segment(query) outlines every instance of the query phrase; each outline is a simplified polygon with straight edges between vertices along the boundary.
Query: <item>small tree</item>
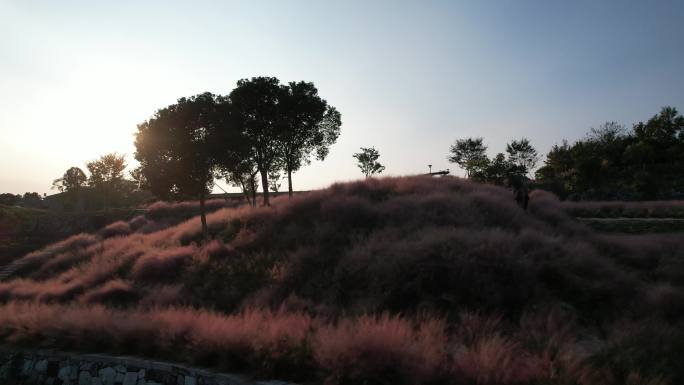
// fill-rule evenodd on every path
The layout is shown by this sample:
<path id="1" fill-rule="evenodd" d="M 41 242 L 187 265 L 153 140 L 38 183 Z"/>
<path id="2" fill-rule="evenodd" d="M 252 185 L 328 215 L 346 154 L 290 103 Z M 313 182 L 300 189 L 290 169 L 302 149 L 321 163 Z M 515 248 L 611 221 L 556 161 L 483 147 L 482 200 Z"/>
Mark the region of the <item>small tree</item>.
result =
<path id="1" fill-rule="evenodd" d="M 365 176 L 367 178 L 377 173 L 381 173 L 384 171 L 385 167 L 377 161 L 380 155 L 378 151 L 374 147 L 368 148 L 361 147 L 361 152 L 353 154 L 353 157 L 357 159 L 358 165 L 362 172 Z"/>
<path id="2" fill-rule="evenodd" d="M 538 153 L 531 144 L 529 140 L 525 138 L 521 138 L 520 140 L 514 140 L 506 146 L 506 151 L 508 154 L 508 160 L 520 175 L 525 176 L 534 168 L 538 160 Z"/>
<path id="3" fill-rule="evenodd" d="M 56 178 L 53 182 L 52 188 L 56 188 L 61 192 L 69 192 L 76 191 L 80 189 L 86 185 L 88 179 L 84 172 L 80 168 L 76 167 L 71 167 L 65 172 L 61 178 Z"/>
<path id="4" fill-rule="evenodd" d="M 487 146 L 483 145 L 483 138 L 467 138 L 457 140 L 450 148 L 450 155 L 447 159 L 451 162 L 457 164 L 466 171 L 466 175 L 468 178 L 482 172 L 483 168 L 486 166 L 488 159 L 486 155 Z"/>
<path id="5" fill-rule="evenodd" d="M 73 205 L 77 205 L 80 197 L 82 188 L 87 184 L 88 179 L 85 173 L 79 167 L 71 167 L 65 172 L 61 178 L 58 178 L 53 181 L 52 189 L 57 189 L 61 192 L 65 193 L 63 197 L 67 201 L 69 202 L 69 206 Z"/>
<path id="6" fill-rule="evenodd" d="M 117 195 L 121 192 L 122 182 L 124 178 L 124 171 L 126 167 L 125 156 L 114 153 L 110 153 L 102 156 L 98 159 L 88 162 L 86 165 L 90 173 L 88 184 L 101 194 L 104 201 L 104 207 L 108 208 L 111 202 L 113 196 Z"/>

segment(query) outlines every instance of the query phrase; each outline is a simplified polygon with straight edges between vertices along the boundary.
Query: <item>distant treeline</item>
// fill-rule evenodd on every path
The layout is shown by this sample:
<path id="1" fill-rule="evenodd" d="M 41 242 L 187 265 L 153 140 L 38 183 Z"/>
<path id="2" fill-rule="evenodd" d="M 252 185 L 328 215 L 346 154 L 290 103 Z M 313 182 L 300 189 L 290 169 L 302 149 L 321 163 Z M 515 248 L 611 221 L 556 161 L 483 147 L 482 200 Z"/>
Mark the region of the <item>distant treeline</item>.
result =
<path id="1" fill-rule="evenodd" d="M 544 166 L 536 171 L 536 179 L 540 187 L 552 191 L 561 197 L 578 200 L 606 200 L 619 199 L 628 200 L 679 199 L 684 198 L 684 118 L 674 107 L 665 107 L 646 122 L 635 123 L 631 129 L 615 122 L 608 122 L 596 129 L 592 129 L 585 138 L 570 144 L 566 141 L 559 145 L 555 145 L 547 155 Z"/>
<path id="2" fill-rule="evenodd" d="M 684 199 L 684 118 L 674 107 L 665 107 L 646 122 L 638 122 L 630 129 L 616 122 L 606 122 L 598 128 L 592 128 L 585 137 L 571 144 L 565 140 L 559 145 L 554 145 L 547 155 L 543 165 L 535 173 L 535 187 L 554 192 L 561 198 L 575 200 L 637 200 Z M 506 147 L 506 154 L 500 153 L 491 159 L 487 157 L 483 138 L 466 138 L 457 140 L 450 148 L 449 161 L 456 163 L 464 169 L 468 178 L 484 182 L 502 185 L 520 183 L 520 179 L 527 179 L 539 159 L 536 151 L 527 138 L 511 141 Z"/>

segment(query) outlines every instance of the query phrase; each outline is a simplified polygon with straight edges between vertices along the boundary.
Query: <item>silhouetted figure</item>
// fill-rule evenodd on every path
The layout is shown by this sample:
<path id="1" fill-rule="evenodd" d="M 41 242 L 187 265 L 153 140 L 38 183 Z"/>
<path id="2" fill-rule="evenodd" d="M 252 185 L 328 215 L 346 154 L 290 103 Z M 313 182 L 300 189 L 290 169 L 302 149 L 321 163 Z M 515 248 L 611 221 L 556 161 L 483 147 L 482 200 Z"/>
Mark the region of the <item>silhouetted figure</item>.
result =
<path id="1" fill-rule="evenodd" d="M 510 184 L 513 189 L 514 198 L 519 206 L 525 210 L 527 210 L 528 205 L 529 201 L 529 188 L 526 176 L 519 175 L 515 175 L 510 178 Z"/>

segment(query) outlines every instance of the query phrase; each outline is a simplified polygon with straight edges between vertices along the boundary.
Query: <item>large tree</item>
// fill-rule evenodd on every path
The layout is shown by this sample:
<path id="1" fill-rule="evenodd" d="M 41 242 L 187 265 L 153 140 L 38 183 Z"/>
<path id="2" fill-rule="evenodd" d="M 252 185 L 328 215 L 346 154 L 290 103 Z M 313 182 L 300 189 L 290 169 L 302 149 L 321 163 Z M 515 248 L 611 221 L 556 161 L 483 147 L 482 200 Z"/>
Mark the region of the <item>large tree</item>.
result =
<path id="1" fill-rule="evenodd" d="M 279 129 L 282 124 L 282 108 L 279 104 L 283 97 L 283 90 L 280 86 L 278 78 L 273 77 L 256 77 L 249 79 L 242 79 L 238 81 L 237 86 L 229 95 L 229 100 L 233 116 L 231 120 L 236 124 L 245 142 L 261 176 L 264 206 L 270 206 L 268 174 L 281 158 L 281 150 L 279 138 Z"/>
<path id="2" fill-rule="evenodd" d="M 483 138 L 466 138 L 457 140 L 450 148 L 450 155 L 446 158 L 451 162 L 457 164 L 466 171 L 466 175 L 468 178 L 482 172 L 482 171 L 487 164 L 488 159 L 486 155 L 487 146 L 484 145 Z"/>
<path id="3" fill-rule="evenodd" d="M 183 198 L 195 197 L 199 199 L 200 205 L 202 231 L 204 238 L 208 239 L 208 231 L 206 221 L 205 200 L 213 184 L 213 173 L 214 159 L 209 139 L 210 134 L 221 124 L 223 118 L 219 107 L 221 98 L 208 92 L 188 98 L 178 99 L 177 103 L 157 111 L 152 118 L 138 126 L 135 142 L 136 150 L 135 157 L 140 162 L 143 174 L 152 192 L 160 198 L 178 197 Z"/>
<path id="4" fill-rule="evenodd" d="M 283 167 L 288 180 L 288 193 L 291 198 L 293 193 L 292 180 L 292 173 L 298 170 L 304 164 L 309 164 L 311 154 L 315 152 L 317 160 L 323 160 L 327 156 L 330 146 L 338 139 L 341 123 L 341 114 L 318 95 L 318 91 L 312 82 L 300 82 L 291 82 L 287 85 L 282 86 L 281 99 L 279 103 L 282 121 L 279 130 L 278 140 L 280 145 Z"/>
<path id="5" fill-rule="evenodd" d="M 385 170 L 385 166 L 378 162 L 380 155 L 378 150 L 373 147 L 367 148 L 361 147 L 361 152 L 353 154 L 353 157 L 357 159 L 357 164 L 366 178 L 368 178 L 377 173 L 381 173 Z"/>

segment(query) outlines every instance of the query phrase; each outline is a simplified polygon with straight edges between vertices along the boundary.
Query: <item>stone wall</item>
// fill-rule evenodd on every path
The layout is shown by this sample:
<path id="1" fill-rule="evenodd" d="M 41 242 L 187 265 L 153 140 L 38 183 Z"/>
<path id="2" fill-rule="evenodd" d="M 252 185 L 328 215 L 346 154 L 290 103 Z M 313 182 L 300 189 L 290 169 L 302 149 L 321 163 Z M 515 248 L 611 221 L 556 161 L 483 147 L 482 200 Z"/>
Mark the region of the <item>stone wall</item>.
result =
<path id="1" fill-rule="evenodd" d="M 129 357 L 114 357 L 105 355 L 89 354 L 85 355 L 51 351 L 20 351 L 12 349 L 0 348 L 0 384 L 71 385 L 230 385 L 287 385 L 283 382 L 275 381 L 253 382 L 242 376 L 226 374 L 169 363 Z"/>

